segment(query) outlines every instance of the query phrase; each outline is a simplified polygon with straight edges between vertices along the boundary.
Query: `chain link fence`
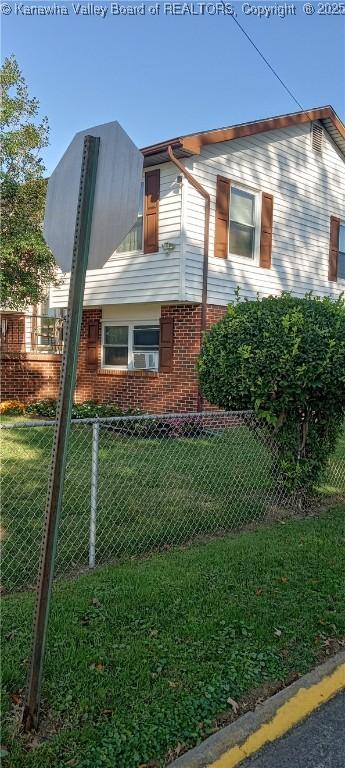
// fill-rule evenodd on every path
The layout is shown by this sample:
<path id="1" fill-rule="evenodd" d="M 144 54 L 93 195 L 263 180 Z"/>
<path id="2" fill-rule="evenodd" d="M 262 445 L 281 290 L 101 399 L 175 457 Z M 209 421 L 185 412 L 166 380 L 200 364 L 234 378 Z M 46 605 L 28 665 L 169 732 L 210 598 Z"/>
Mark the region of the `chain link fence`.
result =
<path id="1" fill-rule="evenodd" d="M 171 414 L 160 416 L 119 417 L 72 421 L 62 515 L 60 523 L 56 575 L 66 575 L 101 564 L 163 549 L 203 536 L 232 530 L 278 518 L 296 508 L 296 499 L 287 498 L 280 478 L 277 461 L 268 435 L 252 413 L 244 412 Z M 1 426 L 2 460 L 2 581 L 5 591 L 34 587 L 37 578 L 54 424 L 42 421 Z M 343 441 L 329 464 L 320 493 L 345 500 L 345 451 Z"/>

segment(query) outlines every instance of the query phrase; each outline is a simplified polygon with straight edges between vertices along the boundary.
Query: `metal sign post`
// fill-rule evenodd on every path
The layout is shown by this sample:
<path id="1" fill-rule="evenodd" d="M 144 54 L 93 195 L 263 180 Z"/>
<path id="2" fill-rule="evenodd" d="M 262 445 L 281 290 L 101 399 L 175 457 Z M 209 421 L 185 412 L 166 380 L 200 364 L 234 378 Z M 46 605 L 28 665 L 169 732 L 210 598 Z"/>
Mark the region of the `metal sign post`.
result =
<path id="1" fill-rule="evenodd" d="M 61 374 L 56 426 L 52 451 L 44 529 L 38 580 L 36 606 L 33 635 L 33 645 L 27 695 L 23 715 L 23 727 L 26 732 L 38 726 L 41 683 L 54 569 L 59 519 L 62 503 L 65 469 L 74 389 L 75 384 L 86 272 L 88 259 L 100 139 L 87 134 L 84 139 L 74 240 L 70 282 L 65 342 Z"/>

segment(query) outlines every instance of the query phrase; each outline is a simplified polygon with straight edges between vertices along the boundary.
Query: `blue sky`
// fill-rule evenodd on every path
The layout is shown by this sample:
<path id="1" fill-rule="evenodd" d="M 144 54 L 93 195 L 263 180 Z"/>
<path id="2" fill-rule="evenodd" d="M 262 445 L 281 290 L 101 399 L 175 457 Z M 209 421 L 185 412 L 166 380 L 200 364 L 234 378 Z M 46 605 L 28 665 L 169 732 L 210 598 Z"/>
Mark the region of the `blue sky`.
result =
<path id="1" fill-rule="evenodd" d="M 163 2 L 157 15 L 123 16 L 110 15 L 110 0 L 99 0 L 93 5 L 109 7 L 107 17 L 75 15 L 71 1 L 56 0 L 56 5 L 65 5 L 69 11 L 69 16 L 28 16 L 15 9 L 15 2 L 9 2 L 11 13 L 2 16 L 2 57 L 14 52 L 28 82 L 31 94 L 39 97 L 42 114 L 47 114 L 51 130 L 51 144 L 43 156 L 49 173 L 53 169 L 75 132 L 95 124 L 117 119 L 139 146 L 194 131 L 236 123 L 296 110 L 296 106 L 245 38 L 230 16 L 205 14 L 192 16 L 163 14 Z M 303 2 L 295 2 L 296 14 L 292 16 L 264 18 L 252 14 L 244 15 L 242 2 L 233 2 L 238 19 L 305 108 L 331 103 L 341 118 L 345 120 L 345 17 L 303 13 Z M 270 0 L 253 0 L 245 7 L 258 5 L 275 6 Z M 38 5 L 39 0 L 25 0 L 24 6 Z M 52 0 L 45 0 L 41 5 L 53 5 Z M 315 9 L 321 4 L 312 2 Z"/>

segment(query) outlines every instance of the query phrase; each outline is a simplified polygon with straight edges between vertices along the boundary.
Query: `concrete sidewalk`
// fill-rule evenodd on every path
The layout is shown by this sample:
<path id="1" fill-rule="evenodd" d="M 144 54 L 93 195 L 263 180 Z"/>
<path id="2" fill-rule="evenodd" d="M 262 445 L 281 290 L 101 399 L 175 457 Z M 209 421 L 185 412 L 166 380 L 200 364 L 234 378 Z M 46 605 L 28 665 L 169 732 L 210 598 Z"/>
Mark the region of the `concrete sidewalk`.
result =
<path id="1" fill-rule="evenodd" d="M 345 768 L 345 692 L 342 692 L 315 711 L 304 721 L 278 740 L 265 746 L 253 757 L 242 762 L 240 768 Z"/>

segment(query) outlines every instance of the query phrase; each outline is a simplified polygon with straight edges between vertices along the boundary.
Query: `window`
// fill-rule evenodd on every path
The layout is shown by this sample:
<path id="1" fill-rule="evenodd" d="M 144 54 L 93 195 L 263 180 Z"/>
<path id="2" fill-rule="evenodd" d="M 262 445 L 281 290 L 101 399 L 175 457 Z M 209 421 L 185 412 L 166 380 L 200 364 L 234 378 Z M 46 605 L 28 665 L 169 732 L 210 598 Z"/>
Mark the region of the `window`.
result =
<path id="1" fill-rule="evenodd" d="M 143 246 L 143 217 L 144 195 L 144 182 L 141 183 L 138 217 L 136 222 L 128 234 L 117 248 L 117 252 L 121 253 L 142 250 Z"/>
<path id="2" fill-rule="evenodd" d="M 48 298 L 43 301 L 33 308 L 33 313 L 31 317 L 31 338 L 30 345 L 31 351 L 48 352 L 61 352 L 63 346 L 64 310 L 57 308 L 50 308 Z"/>
<path id="3" fill-rule="evenodd" d="M 236 186 L 231 186 L 230 205 L 229 249 L 229 254 L 237 256 L 252 259 L 255 257 L 256 243 L 257 201 L 257 195 L 251 192 Z"/>
<path id="4" fill-rule="evenodd" d="M 159 339 L 159 327 L 151 326 L 134 326 L 133 331 L 133 367 L 136 369 L 148 368 L 149 369 L 158 369 Z"/>
<path id="5" fill-rule="evenodd" d="M 339 231 L 339 243 L 338 264 L 338 278 L 345 280 L 345 223 L 341 223 Z"/>
<path id="6" fill-rule="evenodd" d="M 115 326 L 105 326 L 104 331 L 104 366 L 128 366 L 128 326 Z"/>
<path id="7" fill-rule="evenodd" d="M 124 369 L 143 370 L 141 369 L 158 370 L 159 354 L 159 345 L 160 329 L 158 323 L 138 323 L 140 322 L 126 325 L 120 325 L 116 323 L 108 323 L 103 325 L 103 367 L 116 367 Z"/>

